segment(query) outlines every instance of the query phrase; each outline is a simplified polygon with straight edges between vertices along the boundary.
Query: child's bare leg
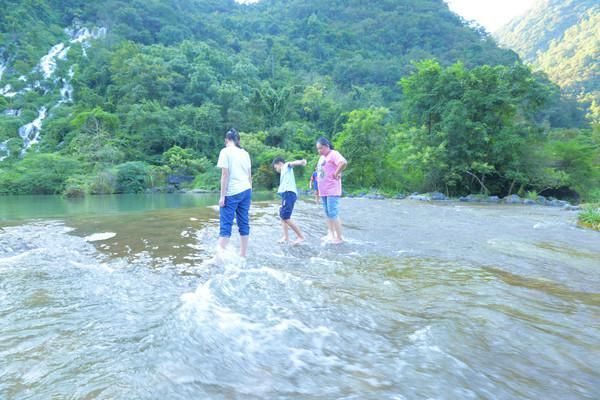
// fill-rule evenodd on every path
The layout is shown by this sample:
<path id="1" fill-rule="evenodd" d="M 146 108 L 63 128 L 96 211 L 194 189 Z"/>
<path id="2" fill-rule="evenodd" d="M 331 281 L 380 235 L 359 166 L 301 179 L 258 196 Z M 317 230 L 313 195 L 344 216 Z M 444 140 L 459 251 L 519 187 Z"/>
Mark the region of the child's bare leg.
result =
<path id="1" fill-rule="evenodd" d="M 288 228 L 288 224 L 287 226 L 286 221 L 282 220 L 281 223 L 282 223 L 282 227 L 283 235 L 278 241 L 278 243 L 283 243 L 288 241 L 289 239 Z"/>
<path id="2" fill-rule="evenodd" d="M 297 240 L 293 242 L 295 243 L 293 244 L 298 244 L 304 241 L 304 239 L 305 239 L 297 225 L 290 219 L 285 221 L 284 221 L 294 232 L 297 236 Z"/>

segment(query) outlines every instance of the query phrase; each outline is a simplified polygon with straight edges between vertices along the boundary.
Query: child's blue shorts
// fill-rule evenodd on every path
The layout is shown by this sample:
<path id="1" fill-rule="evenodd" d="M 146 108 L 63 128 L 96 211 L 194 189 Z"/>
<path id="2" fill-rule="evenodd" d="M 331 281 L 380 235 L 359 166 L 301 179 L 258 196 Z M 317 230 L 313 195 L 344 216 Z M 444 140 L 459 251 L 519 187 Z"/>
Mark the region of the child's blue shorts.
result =
<path id="1" fill-rule="evenodd" d="M 295 203 L 297 199 L 297 194 L 291 191 L 287 191 L 281 194 L 282 198 L 282 204 L 279 213 L 282 220 L 289 220 L 291 217 Z"/>

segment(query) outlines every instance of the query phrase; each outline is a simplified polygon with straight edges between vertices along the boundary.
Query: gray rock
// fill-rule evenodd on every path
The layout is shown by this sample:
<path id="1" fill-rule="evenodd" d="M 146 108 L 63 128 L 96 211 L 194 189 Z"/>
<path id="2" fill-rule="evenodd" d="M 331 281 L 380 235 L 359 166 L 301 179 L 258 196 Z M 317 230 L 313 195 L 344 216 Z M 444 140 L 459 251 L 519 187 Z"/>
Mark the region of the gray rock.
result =
<path id="1" fill-rule="evenodd" d="M 441 201 L 448 200 L 448 199 L 443 193 L 439 192 L 431 192 L 430 195 L 431 200 L 436 201 Z"/>
<path id="2" fill-rule="evenodd" d="M 554 199 L 552 200 L 547 202 L 546 205 L 554 207 L 564 207 L 570 204 L 566 201 Z"/>
<path id="3" fill-rule="evenodd" d="M 409 196 L 409 199 L 413 200 L 424 201 L 431 201 L 431 197 L 430 197 L 426 195 L 422 195 L 416 194 L 418 195 L 413 195 Z"/>
<path id="4" fill-rule="evenodd" d="M 485 202 L 492 203 L 498 203 L 500 202 L 500 198 L 497 196 L 489 196 L 485 201 Z"/>
<path id="5" fill-rule="evenodd" d="M 570 204 L 563 207 L 563 210 L 568 211 L 577 211 L 581 210 L 581 207 L 577 205 L 570 205 Z"/>
<path id="6" fill-rule="evenodd" d="M 536 200 L 537 203 L 543 205 L 545 205 L 547 200 L 545 196 L 538 195 L 537 199 Z"/>
<path id="7" fill-rule="evenodd" d="M 528 205 L 535 205 L 537 204 L 536 201 L 529 199 L 525 199 L 523 202 L 523 204 Z"/>
<path id="8" fill-rule="evenodd" d="M 518 195 L 514 194 L 513 195 L 505 197 L 503 200 L 505 203 L 510 204 L 521 204 L 522 202 L 522 200 Z"/>

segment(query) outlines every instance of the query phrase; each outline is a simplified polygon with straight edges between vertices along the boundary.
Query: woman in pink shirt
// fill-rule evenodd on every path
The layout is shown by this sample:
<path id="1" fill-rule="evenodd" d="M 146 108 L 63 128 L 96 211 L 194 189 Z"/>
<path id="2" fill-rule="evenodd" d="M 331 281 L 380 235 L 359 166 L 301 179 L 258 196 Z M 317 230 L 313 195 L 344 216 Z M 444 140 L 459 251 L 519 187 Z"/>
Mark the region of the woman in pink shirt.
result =
<path id="1" fill-rule="evenodd" d="M 343 242 L 341 228 L 341 224 L 339 218 L 339 200 L 342 194 L 341 172 L 347 167 L 347 161 L 338 151 L 334 150 L 330 141 L 324 137 L 320 137 L 317 141 L 316 146 L 317 150 L 321 156 L 317 168 L 319 193 L 327 219 L 328 231 L 333 234 L 332 243 L 339 244 Z"/>

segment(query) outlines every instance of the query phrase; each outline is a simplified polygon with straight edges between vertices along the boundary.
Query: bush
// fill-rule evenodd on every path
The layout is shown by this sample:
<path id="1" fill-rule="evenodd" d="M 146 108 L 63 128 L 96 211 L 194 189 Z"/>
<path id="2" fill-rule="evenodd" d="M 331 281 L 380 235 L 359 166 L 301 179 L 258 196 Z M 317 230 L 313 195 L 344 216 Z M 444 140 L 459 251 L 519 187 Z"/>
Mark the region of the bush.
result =
<path id="1" fill-rule="evenodd" d="M 590 204 L 586 205 L 582 211 L 578 214 L 579 223 L 584 226 L 600 231 L 600 203 Z"/>
<path id="2" fill-rule="evenodd" d="M 84 176 L 78 176 L 74 176 L 70 177 L 66 180 L 66 186 L 63 192 L 63 195 L 71 198 L 84 197 L 87 191 L 87 187 L 86 182 Z"/>
<path id="3" fill-rule="evenodd" d="M 53 154 L 28 154 L 18 165 L 15 169 L 9 172 L 5 170 L 0 183 L 0 193 L 7 194 L 61 194 L 65 189 L 67 179 L 81 170 L 81 166 L 79 162 L 73 159 Z"/>
<path id="4" fill-rule="evenodd" d="M 116 192 L 117 186 L 117 181 L 116 172 L 109 170 L 103 170 L 95 175 L 91 177 L 91 178 L 88 184 L 88 189 L 91 194 L 112 194 Z"/>
<path id="5" fill-rule="evenodd" d="M 116 184 L 118 193 L 138 193 L 142 192 L 147 188 L 151 186 L 150 166 L 143 162 L 136 161 L 132 162 L 127 162 L 116 166 L 117 176 Z"/>

